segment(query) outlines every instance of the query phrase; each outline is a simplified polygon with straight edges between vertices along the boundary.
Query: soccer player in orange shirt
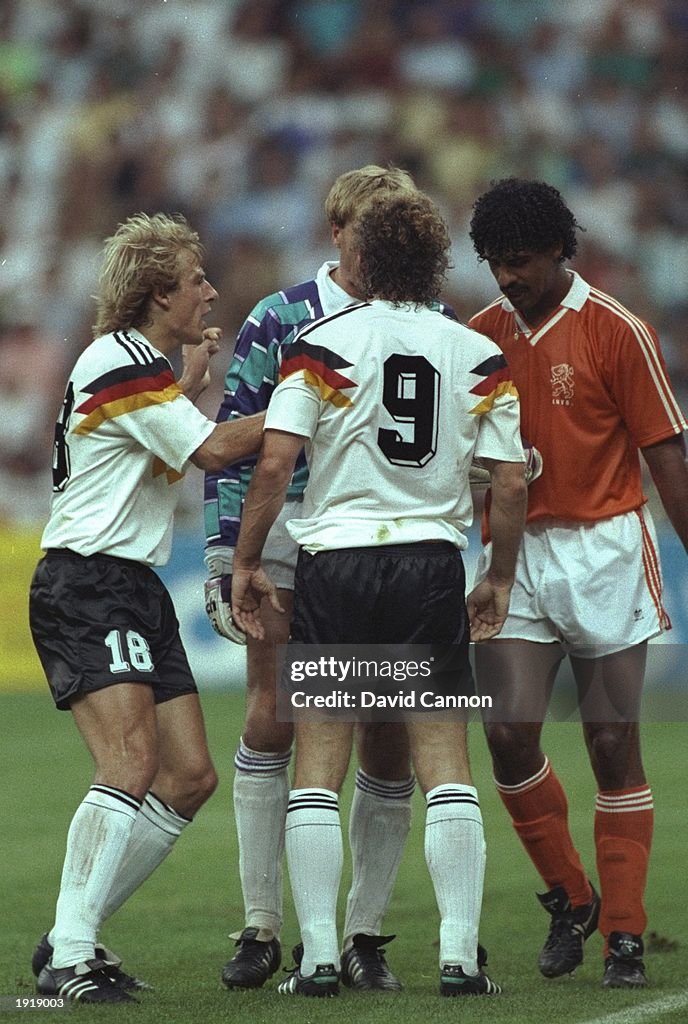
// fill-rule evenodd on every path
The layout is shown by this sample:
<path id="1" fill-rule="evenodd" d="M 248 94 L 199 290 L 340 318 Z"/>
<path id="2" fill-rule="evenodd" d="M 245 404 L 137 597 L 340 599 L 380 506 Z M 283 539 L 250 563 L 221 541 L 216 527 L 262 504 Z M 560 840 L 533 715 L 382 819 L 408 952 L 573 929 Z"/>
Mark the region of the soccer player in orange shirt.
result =
<path id="1" fill-rule="evenodd" d="M 518 835 L 549 891 L 538 897 L 551 916 L 550 932 L 538 960 L 542 974 L 552 978 L 572 971 L 582 962 L 584 940 L 599 927 L 604 937 L 604 987 L 642 987 L 647 984 L 642 956 L 646 916 L 643 901 L 653 826 L 653 798 L 642 765 L 638 719 L 648 640 L 671 626 L 663 607 L 657 542 L 642 487 L 640 449 L 667 514 L 683 544 L 688 548 L 688 478 L 683 433 L 687 425 L 673 395 L 655 331 L 613 298 L 593 288 L 564 264 L 575 255 L 577 222 L 558 191 L 547 183 L 509 178 L 493 184 L 476 202 L 469 231 L 479 259 L 486 261 L 503 295 L 471 319 L 470 325 L 495 341 L 505 354 L 521 400 L 522 433 L 542 452 L 544 470 L 530 488 L 527 525 L 519 557 L 508 619 L 498 639 L 476 646 L 477 685 L 485 693 L 493 692 L 495 706 L 485 725 L 498 790 Z M 586 744 L 598 787 L 594 828 L 601 900 L 589 881 L 568 829 L 566 796 L 539 741 L 558 666 L 568 654 L 576 683 Z M 489 560 L 489 541 L 482 561 Z"/>

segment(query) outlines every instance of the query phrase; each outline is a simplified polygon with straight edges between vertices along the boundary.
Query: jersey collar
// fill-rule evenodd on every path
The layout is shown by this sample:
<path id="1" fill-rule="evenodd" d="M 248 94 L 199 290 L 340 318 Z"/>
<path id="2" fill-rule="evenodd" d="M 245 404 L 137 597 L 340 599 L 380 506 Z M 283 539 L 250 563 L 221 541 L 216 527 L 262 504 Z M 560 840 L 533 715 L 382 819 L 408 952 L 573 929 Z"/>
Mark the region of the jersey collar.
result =
<path id="1" fill-rule="evenodd" d="M 560 303 L 561 307 L 569 308 L 579 312 L 583 307 L 589 296 L 591 288 L 589 284 L 576 272 L 572 270 L 567 270 L 572 280 L 569 290 Z M 501 304 L 503 309 L 508 312 L 512 312 L 518 316 L 516 309 L 507 297 L 504 297 Z"/>
<path id="2" fill-rule="evenodd" d="M 590 294 L 590 285 L 575 271 L 569 270 L 568 272 L 572 278 L 572 282 L 569 291 L 560 303 L 564 307 L 570 308 L 578 312 L 582 309 Z"/>
<path id="3" fill-rule="evenodd" d="M 518 338 L 520 332 L 533 348 L 541 338 L 548 333 L 550 329 L 558 323 L 569 309 L 579 313 L 590 295 L 590 285 L 586 282 L 574 271 L 569 270 L 568 272 L 572 280 L 569 290 L 560 303 L 559 307 L 534 332 L 525 322 L 510 301 L 505 297 L 502 303 L 502 308 L 506 311 L 512 313 L 517 327 L 514 337 Z"/>
<path id="4" fill-rule="evenodd" d="M 338 261 L 326 261 L 317 272 L 316 281 L 324 316 L 340 310 L 347 305 L 357 301 L 336 283 L 331 275 L 331 271 L 338 266 Z"/>

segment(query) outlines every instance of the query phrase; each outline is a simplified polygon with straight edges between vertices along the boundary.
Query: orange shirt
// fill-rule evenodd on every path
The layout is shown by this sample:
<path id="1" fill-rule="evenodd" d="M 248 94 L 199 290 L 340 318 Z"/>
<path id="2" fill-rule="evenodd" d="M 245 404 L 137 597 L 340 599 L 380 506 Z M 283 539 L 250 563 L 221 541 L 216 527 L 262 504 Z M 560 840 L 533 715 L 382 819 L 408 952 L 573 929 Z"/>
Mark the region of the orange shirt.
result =
<path id="1" fill-rule="evenodd" d="M 595 521 L 633 510 L 644 504 L 638 449 L 680 433 L 688 427 L 672 391 L 655 331 L 614 299 L 588 285 L 577 273 L 571 273 L 572 286 L 561 304 L 544 323 L 531 331 L 507 299 L 497 300 L 470 320 L 470 326 L 494 340 L 504 352 L 521 399 L 521 434 L 543 454 L 543 475 L 529 487 L 528 521 L 552 517 L 565 520 Z"/>

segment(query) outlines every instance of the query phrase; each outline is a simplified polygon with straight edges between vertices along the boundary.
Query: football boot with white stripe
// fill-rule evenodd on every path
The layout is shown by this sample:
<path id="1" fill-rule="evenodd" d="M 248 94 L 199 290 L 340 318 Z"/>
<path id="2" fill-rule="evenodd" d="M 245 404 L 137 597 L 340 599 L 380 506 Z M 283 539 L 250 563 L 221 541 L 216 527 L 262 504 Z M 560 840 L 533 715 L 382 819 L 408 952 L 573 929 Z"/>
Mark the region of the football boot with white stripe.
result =
<path id="1" fill-rule="evenodd" d="M 278 993 L 284 995 L 299 995 L 309 997 L 333 997 L 339 995 L 339 976 L 333 964 L 317 965 L 313 974 L 304 976 L 299 966 L 290 971 L 288 979 L 278 984 Z"/>
<path id="2" fill-rule="evenodd" d="M 37 990 L 41 995 L 58 996 L 72 1001 L 86 1004 L 107 1003 L 137 1003 L 138 1001 L 122 988 L 114 983 L 108 969 L 108 964 L 104 961 L 97 958 L 63 968 L 53 968 L 50 962 L 41 970 L 37 982 Z"/>
<path id="3" fill-rule="evenodd" d="M 352 945 L 341 954 L 341 981 L 348 987 L 363 991 L 376 991 L 397 992 L 402 990 L 402 984 L 393 974 L 386 962 L 383 946 L 394 939 L 395 935 L 375 936 L 360 933 L 353 936 Z"/>
<path id="4" fill-rule="evenodd" d="M 500 986 L 492 981 L 481 968 L 476 975 L 467 975 L 459 964 L 443 964 L 440 973 L 440 994 L 447 997 L 468 996 L 490 996 L 500 994 L 502 990 Z"/>
<path id="5" fill-rule="evenodd" d="M 96 958 L 105 962 L 112 981 L 116 985 L 126 991 L 135 991 L 152 990 L 153 986 L 142 979 L 128 974 L 121 969 L 121 960 L 115 953 L 102 946 L 98 945 L 94 948 Z M 53 947 L 48 938 L 48 933 L 45 933 L 39 941 L 33 953 L 31 965 L 34 976 L 38 977 L 53 955 Z"/>
<path id="6" fill-rule="evenodd" d="M 236 941 L 237 951 L 225 965 L 222 971 L 222 981 L 227 989 L 240 989 L 259 988 L 277 971 L 281 962 L 281 948 L 279 940 L 273 937 L 267 941 L 258 939 L 261 930 L 252 926 L 243 929 Z"/>
<path id="7" fill-rule="evenodd" d="M 592 886 L 592 898 L 590 903 L 573 908 L 566 892 L 562 886 L 558 886 L 544 894 L 537 894 L 539 901 L 551 916 L 551 923 L 547 939 L 539 955 L 538 963 L 540 971 L 545 977 L 552 978 L 573 972 L 583 961 L 584 949 L 584 941 L 597 930 L 601 901 L 599 896 Z"/>

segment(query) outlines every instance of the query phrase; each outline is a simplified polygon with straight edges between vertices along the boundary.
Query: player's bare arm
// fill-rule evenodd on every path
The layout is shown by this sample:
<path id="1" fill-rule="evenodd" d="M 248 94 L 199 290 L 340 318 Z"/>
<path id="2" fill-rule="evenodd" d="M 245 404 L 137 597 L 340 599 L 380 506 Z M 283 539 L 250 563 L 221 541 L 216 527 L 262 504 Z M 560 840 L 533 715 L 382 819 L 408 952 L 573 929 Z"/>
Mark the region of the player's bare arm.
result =
<path id="1" fill-rule="evenodd" d="M 673 436 L 658 443 L 641 449 L 643 456 L 647 464 L 665 510 L 684 548 L 688 551 L 688 463 L 686 459 L 686 447 L 684 434 Z"/>
<path id="2" fill-rule="evenodd" d="M 297 457 L 303 446 L 305 437 L 273 429 L 266 429 L 263 435 L 263 441 L 254 473 L 247 493 L 241 527 L 234 561 L 245 568 L 256 568 L 259 564 L 266 537 L 282 505 Z"/>
<path id="3" fill-rule="evenodd" d="M 275 610 L 282 611 L 275 586 L 259 565 L 266 538 L 283 504 L 296 460 L 305 440 L 303 436 L 271 429 L 264 432 L 263 444 L 247 494 L 232 571 L 232 615 L 238 626 L 250 635 L 259 640 L 265 638 L 260 616 L 260 602 L 266 596 Z"/>
<path id="4" fill-rule="evenodd" d="M 260 604 L 265 596 L 276 611 L 283 612 L 275 586 L 261 567 L 260 560 L 267 536 L 282 506 L 297 457 L 305 440 L 302 436 L 275 430 L 265 430 L 260 455 L 248 491 L 234 560 L 232 578 L 232 614 L 238 626 L 255 639 L 264 640 L 264 630 L 260 616 Z"/>
<path id="5" fill-rule="evenodd" d="M 254 415 L 223 423 L 217 424 L 210 436 L 200 445 L 190 457 L 193 464 L 205 470 L 218 471 L 238 460 L 258 452 L 261 444 L 265 413 L 259 413 Z"/>
<path id="6" fill-rule="evenodd" d="M 500 632 L 508 612 L 510 594 L 514 579 L 516 560 L 524 528 L 527 499 L 527 486 L 524 476 L 522 463 L 500 462 L 484 458 L 483 462 L 491 473 L 492 502 L 490 510 L 490 528 L 492 539 L 492 560 L 487 576 L 467 597 L 467 606 L 472 640 L 476 642 L 490 639 Z"/>

